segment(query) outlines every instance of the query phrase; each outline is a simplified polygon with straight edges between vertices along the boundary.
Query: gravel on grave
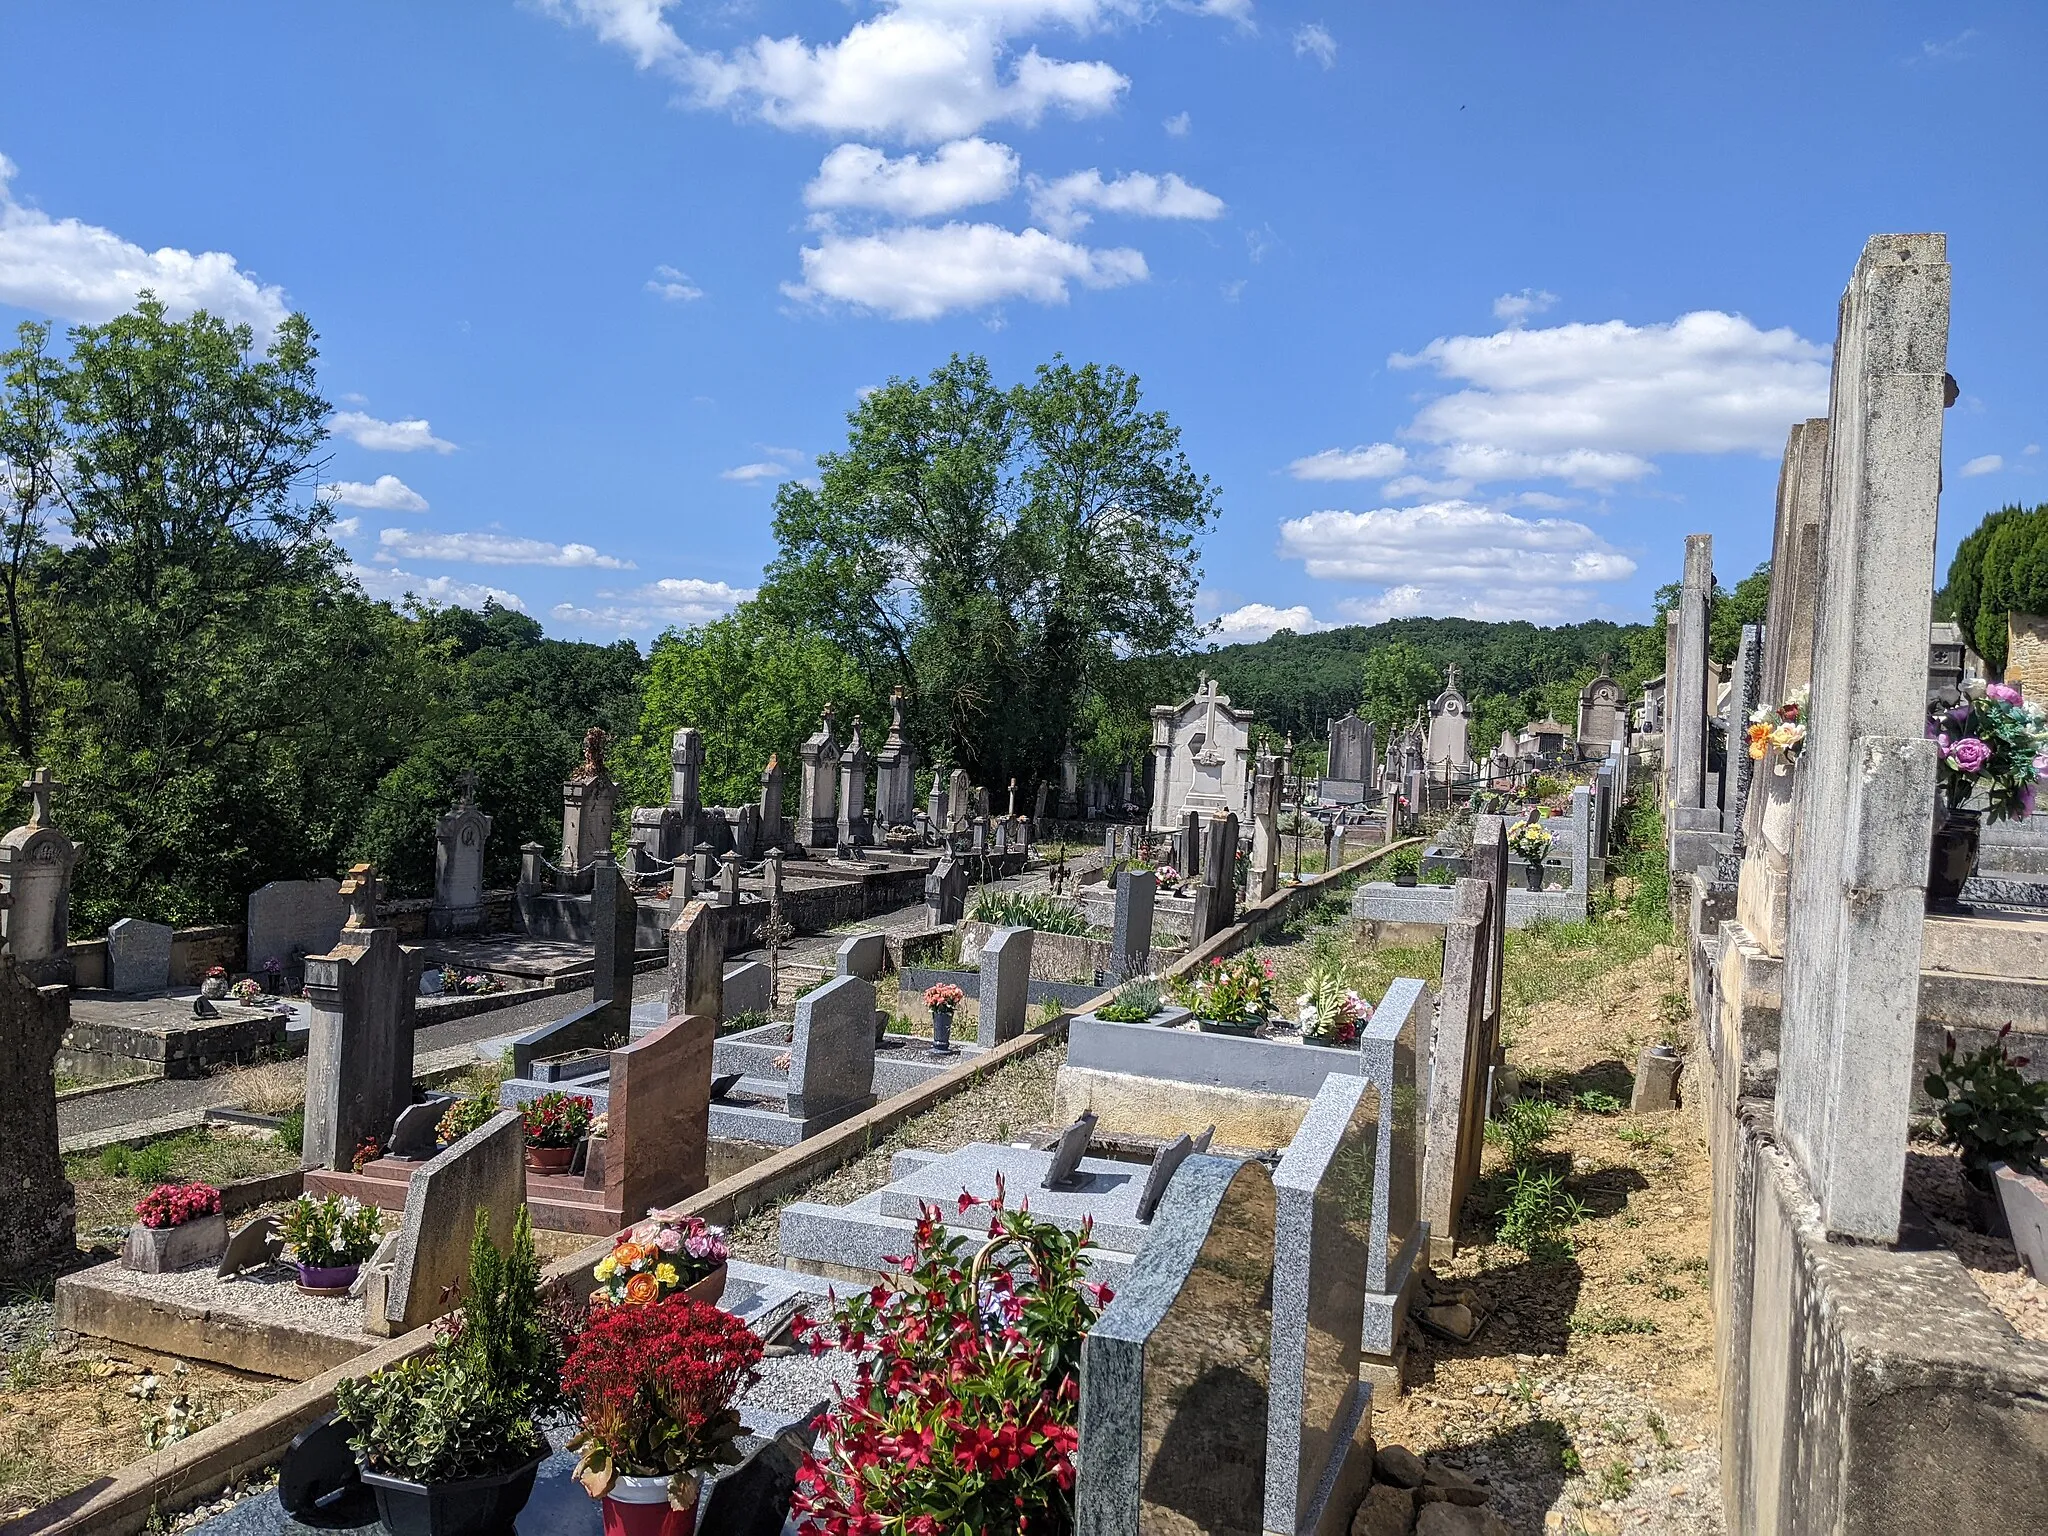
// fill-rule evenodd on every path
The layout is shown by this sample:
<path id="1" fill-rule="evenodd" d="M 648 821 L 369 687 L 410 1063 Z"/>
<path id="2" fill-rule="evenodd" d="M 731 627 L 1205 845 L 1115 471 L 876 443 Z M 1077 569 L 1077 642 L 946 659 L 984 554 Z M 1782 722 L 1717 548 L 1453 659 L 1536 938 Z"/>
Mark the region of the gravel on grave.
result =
<path id="1" fill-rule="evenodd" d="M 835 1388 L 853 1386 L 855 1357 L 837 1349 L 816 1357 L 800 1348 L 791 1353 L 762 1360 L 759 1378 L 743 1399 L 743 1404 L 783 1419 L 792 1419 L 835 1399 Z"/>
<path id="2" fill-rule="evenodd" d="M 101 1287 L 129 1292 L 151 1301 L 239 1317 L 326 1336 L 361 1341 L 366 1347 L 386 1342 L 363 1331 L 361 1298 L 310 1296 L 298 1290 L 293 1273 L 276 1265 L 225 1280 L 217 1279 L 212 1268 L 198 1268 L 158 1275 L 127 1270 L 114 1263 L 80 1273 Z"/>
<path id="3" fill-rule="evenodd" d="M 1975 1228 L 1969 1209 L 1957 1148 L 1930 1141 L 1916 1140 L 1909 1142 L 1904 1187 L 1909 1198 L 1921 1210 L 1991 1304 L 2025 1340 L 2048 1343 L 2048 1288 L 2030 1274 L 2010 1238 L 1989 1235 Z"/>

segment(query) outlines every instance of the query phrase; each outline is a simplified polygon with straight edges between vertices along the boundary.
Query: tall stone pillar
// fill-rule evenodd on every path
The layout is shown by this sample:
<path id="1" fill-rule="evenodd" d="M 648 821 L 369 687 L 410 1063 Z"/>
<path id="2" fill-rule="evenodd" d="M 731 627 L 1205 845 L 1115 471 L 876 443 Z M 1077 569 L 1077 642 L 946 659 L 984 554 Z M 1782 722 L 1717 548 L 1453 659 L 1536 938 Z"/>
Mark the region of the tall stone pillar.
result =
<path id="1" fill-rule="evenodd" d="M 843 850 L 870 846 L 875 841 L 867 810 L 869 755 L 864 745 L 860 718 L 856 716 L 853 721 L 848 742 L 839 759 L 838 813 L 835 846 Z"/>
<path id="2" fill-rule="evenodd" d="M 876 815 L 878 832 L 912 823 L 915 812 L 915 754 L 904 734 L 904 695 L 900 686 L 892 690 L 890 725 L 882 747 L 876 757 Z"/>
<path id="3" fill-rule="evenodd" d="M 760 839 L 763 850 L 779 848 L 784 837 L 783 814 L 784 781 L 778 755 L 772 753 L 761 777 L 760 802 Z"/>
<path id="4" fill-rule="evenodd" d="M 1670 804 L 1674 811 L 1703 807 L 1706 748 L 1706 724 L 1710 706 L 1707 696 L 1707 647 L 1709 612 L 1713 582 L 1711 534 L 1687 535 L 1671 674 L 1667 675 L 1667 713 L 1666 750 L 1670 765 Z"/>
<path id="5" fill-rule="evenodd" d="M 38 988 L 28 978 L 9 948 L 0 947 L 0 1094 L 5 1094 L 6 1114 L 0 1118 L 0 1199 L 6 1214 L 0 1221 L 0 1280 L 40 1277 L 55 1265 L 75 1259 L 75 1192 L 67 1179 L 60 1150 L 54 1068 L 56 1054 L 69 1025 L 68 990 L 57 985 Z"/>
<path id="6" fill-rule="evenodd" d="M 1262 900 L 1276 893 L 1279 881 L 1280 847 L 1279 818 L 1282 783 L 1279 764 L 1269 755 L 1263 757 L 1253 781 L 1253 839 L 1251 863 L 1251 892 L 1253 900 Z"/>
<path id="7" fill-rule="evenodd" d="M 305 992 L 312 1006 L 307 1063 L 303 1162 L 308 1168 L 347 1169 L 365 1140 L 387 1141 L 398 1113 L 410 1103 L 413 1077 L 413 1017 L 420 965 L 418 952 L 401 947 L 396 928 L 378 926 L 376 876 L 370 865 L 351 868 L 340 889 L 349 910 L 338 943 L 328 954 L 305 959 Z"/>

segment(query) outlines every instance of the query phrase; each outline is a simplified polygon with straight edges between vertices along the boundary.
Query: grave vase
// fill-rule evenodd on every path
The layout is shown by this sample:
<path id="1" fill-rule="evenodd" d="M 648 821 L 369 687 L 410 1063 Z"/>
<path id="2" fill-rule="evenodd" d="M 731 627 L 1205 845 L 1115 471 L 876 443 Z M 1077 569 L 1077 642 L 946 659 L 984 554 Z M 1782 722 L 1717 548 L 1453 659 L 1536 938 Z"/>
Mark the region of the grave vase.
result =
<path id="1" fill-rule="evenodd" d="M 697 1479 L 685 1478 L 684 1509 L 671 1507 L 668 1477 L 619 1477 L 601 1500 L 604 1536 L 695 1536 Z"/>
<path id="2" fill-rule="evenodd" d="M 529 1145 L 526 1150 L 526 1163 L 531 1171 L 543 1174 L 564 1174 L 568 1171 L 574 1158 L 575 1146 L 555 1147 L 536 1145 Z"/>
<path id="3" fill-rule="evenodd" d="M 954 1009 L 950 1006 L 934 1006 L 930 1011 L 933 1034 L 933 1052 L 938 1053 L 952 1053 L 951 1037 Z"/>
<path id="4" fill-rule="evenodd" d="M 1542 890 L 1543 876 L 1543 865 L 1539 862 L 1525 862 L 1525 870 L 1524 874 L 1526 890 L 1534 891 Z"/>
<path id="5" fill-rule="evenodd" d="M 1975 869 L 1981 835 L 1981 813 L 1973 809 L 1949 807 L 1937 822 L 1933 833 L 1926 890 L 1926 905 L 1929 910 L 1952 909 L 1959 907 L 1963 886 Z"/>
<path id="6" fill-rule="evenodd" d="M 296 1265 L 298 1289 L 309 1294 L 332 1296 L 345 1295 L 354 1284 L 360 1272 L 360 1263 L 331 1267 L 322 1267 L 300 1263 Z"/>

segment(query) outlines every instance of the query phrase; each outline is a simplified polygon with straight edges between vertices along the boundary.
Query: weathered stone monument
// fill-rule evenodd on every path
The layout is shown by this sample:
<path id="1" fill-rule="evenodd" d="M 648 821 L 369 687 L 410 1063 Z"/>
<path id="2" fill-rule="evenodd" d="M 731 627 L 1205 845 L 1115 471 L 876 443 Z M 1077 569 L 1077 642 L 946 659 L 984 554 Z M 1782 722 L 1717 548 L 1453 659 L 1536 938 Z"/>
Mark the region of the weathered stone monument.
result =
<path id="1" fill-rule="evenodd" d="M 710 901 L 690 901 L 669 930 L 667 1015 L 697 1015 L 717 1020 L 723 1018 L 723 921 Z"/>
<path id="2" fill-rule="evenodd" d="M 161 991 L 169 986 L 174 931 L 170 926 L 125 917 L 109 925 L 107 937 L 108 985 L 113 992 L 130 995 Z"/>
<path id="3" fill-rule="evenodd" d="M 590 867 L 599 854 L 611 851 L 617 788 L 605 768 L 606 732 L 594 726 L 585 733 L 582 762 L 563 786 L 563 831 L 558 878 L 563 892 L 580 894 L 591 889 Z"/>
<path id="4" fill-rule="evenodd" d="M 900 686 L 892 690 L 890 725 L 882 747 L 876 755 L 876 815 L 879 828 L 883 830 L 909 825 L 914 821 L 916 806 L 916 756 L 904 734 L 904 694 Z"/>
<path id="5" fill-rule="evenodd" d="M 491 1240 L 503 1251 L 510 1246 L 518 1211 L 524 1200 L 524 1135 L 522 1117 L 508 1109 L 420 1165 L 411 1174 L 398 1242 L 389 1270 L 370 1269 L 364 1292 L 364 1330 L 390 1337 L 424 1326 L 460 1303 L 478 1211 L 488 1212 Z"/>
<path id="6" fill-rule="evenodd" d="M 1205 674 L 1198 692 L 1180 704 L 1153 707 L 1154 796 L 1149 824 L 1155 832 L 1171 832 L 1188 809 L 1206 814 L 1244 811 L 1249 784 L 1251 711 L 1235 709 Z"/>
<path id="7" fill-rule="evenodd" d="M 935 927 L 956 924 L 962 920 L 968 883 L 965 869 L 949 854 L 939 858 L 926 877 L 924 889 L 928 925 Z"/>
<path id="8" fill-rule="evenodd" d="M 269 882 L 251 894 L 247 902 L 246 951 L 250 971 L 263 972 L 273 963 L 289 973 L 305 956 L 328 952 L 336 942 L 347 916 L 338 881 L 322 877 L 310 880 Z"/>
<path id="9" fill-rule="evenodd" d="M 1675 627 L 1671 632 L 1671 662 L 1667 671 L 1665 753 L 1666 803 L 1670 811 L 1669 823 L 1673 831 L 1708 830 L 1703 820 L 1707 719 L 1712 707 L 1707 695 L 1708 619 L 1714 583 L 1711 534 L 1688 535 Z M 1718 811 L 1714 812 L 1711 830 L 1718 830 Z"/>
<path id="10" fill-rule="evenodd" d="M 1426 751 L 1428 776 L 1437 783 L 1470 777 L 1472 770 L 1469 742 L 1469 705 L 1459 686 L 1459 668 L 1453 664 L 1446 668 L 1446 687 L 1430 704 Z"/>
<path id="11" fill-rule="evenodd" d="M 1576 738 L 1579 753 L 1583 756 L 1604 756 L 1612 743 L 1623 736 L 1620 684 L 1607 673 L 1604 658 L 1602 671 L 1582 689 L 1579 697 Z"/>
<path id="12" fill-rule="evenodd" d="M 1328 802 L 1350 804 L 1362 801 L 1375 778 L 1373 723 L 1358 717 L 1355 711 L 1328 722 L 1328 762 L 1325 775 L 1319 786 L 1319 797 Z"/>
<path id="13" fill-rule="evenodd" d="M 1253 783 L 1252 796 L 1253 840 L 1248 898 L 1253 901 L 1263 900 L 1275 894 L 1279 884 L 1280 842 L 1279 823 L 1282 782 L 1280 764 L 1269 755 L 1262 757 Z"/>
<path id="14" fill-rule="evenodd" d="M 466 771 L 459 778 L 456 804 L 436 820 L 435 899 L 429 915 L 429 932 L 436 937 L 476 931 L 483 926 L 484 850 L 493 820 L 478 807 L 475 797 L 476 774 Z"/>
<path id="15" fill-rule="evenodd" d="M 1154 870 L 1130 868 L 1122 871 L 1116 876 L 1111 946 L 1112 981 L 1150 974 L 1157 881 Z"/>
<path id="16" fill-rule="evenodd" d="M 1202 828 L 1200 889 L 1197 893 L 1190 945 L 1195 948 L 1232 925 L 1236 917 L 1236 865 L 1239 831 L 1236 815 L 1228 812 L 1211 816 Z"/>
<path id="17" fill-rule="evenodd" d="M 838 816 L 834 846 L 844 852 L 868 846 L 875 842 L 867 810 L 868 777 L 870 757 L 864 744 L 861 719 L 856 715 L 852 722 L 848 741 L 839 758 Z"/>
<path id="18" fill-rule="evenodd" d="M 810 848 L 836 848 L 837 835 L 837 801 L 840 747 L 834 726 L 834 711 L 829 703 L 822 709 L 819 729 L 803 743 L 796 839 L 799 846 Z"/>
<path id="19" fill-rule="evenodd" d="M 1427 1223 L 1434 1250 L 1446 1255 L 1455 1252 L 1459 1218 L 1465 1198 L 1479 1174 L 1493 1051 L 1488 1035 L 1488 996 L 1497 925 L 1504 933 L 1505 923 L 1494 911 L 1495 890 L 1483 879 L 1462 879 L 1456 883 L 1450 915 L 1444 926 L 1442 986 L 1430 1063 L 1421 1182 L 1421 1217 Z M 1500 818 L 1494 817 L 1494 839 L 1501 840 Z"/>
<path id="20" fill-rule="evenodd" d="M 1028 997 L 1034 930 L 1027 928 L 1009 927 L 995 929 L 982 945 L 977 1000 L 977 1041 L 982 1048 L 991 1048 L 1023 1033 L 1028 1021 Z"/>
<path id="21" fill-rule="evenodd" d="M 760 807 L 760 838 L 764 852 L 780 848 L 783 840 L 783 807 L 784 783 L 778 755 L 772 752 L 761 778 Z"/>
<path id="22" fill-rule="evenodd" d="M 75 974 L 69 955 L 69 895 L 72 873 L 82 850 L 51 823 L 51 798 L 62 787 L 46 767 L 39 767 L 23 785 L 32 795 L 29 820 L 0 838 L 0 888 L 10 899 L 0 910 L 0 932 L 23 974 L 36 984 L 70 984 Z"/>
<path id="23" fill-rule="evenodd" d="M 811 1135 L 871 1103 L 875 1050 L 875 991 L 871 982 L 857 975 L 842 974 L 799 999 L 792 1028 L 786 1114 L 804 1124 L 803 1136 Z"/>
<path id="24" fill-rule="evenodd" d="M 68 993 L 60 986 L 38 987 L 29 981 L 8 947 L 0 946 L 0 1092 L 6 1095 L 7 1110 L 0 1133 L 0 1199 L 7 1214 L 0 1221 L 0 1280 L 27 1278 L 73 1258 L 76 1251 L 75 1224 L 76 1200 L 60 1155 L 54 1070 L 57 1051 L 69 1024 Z"/>
<path id="25" fill-rule="evenodd" d="M 307 1062 L 303 1160 L 309 1168 L 347 1169 L 366 1140 L 381 1144 L 412 1095 L 414 1002 L 418 990 L 419 956 L 400 946 L 396 929 L 377 924 L 376 877 L 370 865 L 357 865 L 340 888 L 348 917 L 330 953 L 306 957 L 305 988 L 312 1010 Z"/>

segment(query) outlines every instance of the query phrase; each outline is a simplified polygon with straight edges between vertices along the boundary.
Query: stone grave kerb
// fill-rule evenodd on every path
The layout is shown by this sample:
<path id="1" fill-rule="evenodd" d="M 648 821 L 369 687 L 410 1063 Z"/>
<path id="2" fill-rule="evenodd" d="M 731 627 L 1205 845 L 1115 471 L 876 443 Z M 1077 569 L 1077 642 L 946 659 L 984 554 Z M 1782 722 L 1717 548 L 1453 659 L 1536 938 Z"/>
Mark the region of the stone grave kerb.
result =
<path id="1" fill-rule="evenodd" d="M 706 1187 L 713 1052 L 717 1015 L 689 1014 L 670 1018 L 668 1023 L 610 1052 L 604 1174 L 607 1205 L 621 1211 L 621 1221 L 632 1221 L 649 1208 L 694 1195 Z"/>
<path id="2" fill-rule="evenodd" d="M 1129 1274 L 1082 1344 L 1075 1502 L 1077 1536 L 1141 1536 L 1157 1530 L 1200 1531 L 1215 1536 L 1259 1536 L 1263 1533 L 1276 1200 L 1271 1176 L 1260 1162 L 1205 1154 L 1189 1156 L 1169 1185 Z"/>
<path id="3" fill-rule="evenodd" d="M 1028 989 L 1032 965 L 1033 929 L 1007 926 L 993 930 L 982 945 L 977 993 L 977 1043 L 986 1050 L 1022 1034 L 1028 1021 Z"/>
<path id="4" fill-rule="evenodd" d="M 365 1289 L 366 1327 L 372 1332 L 394 1336 L 424 1325 L 460 1303 L 460 1288 L 467 1275 L 477 1210 L 488 1211 L 492 1242 L 504 1251 L 510 1244 L 519 1207 L 524 1203 L 524 1127 L 518 1111 L 505 1109 L 412 1172 L 395 1257 L 386 1284 Z"/>
<path id="5" fill-rule="evenodd" d="M 1366 1264 L 1371 1242 L 1379 1097 L 1376 1085 L 1358 1076 L 1332 1073 L 1325 1081 L 1272 1177 L 1276 1201 L 1265 1523 L 1266 1532 L 1319 1532 L 1333 1517 L 1342 1531 L 1370 1476 L 1369 1413 L 1371 1390 L 1360 1378 Z"/>

